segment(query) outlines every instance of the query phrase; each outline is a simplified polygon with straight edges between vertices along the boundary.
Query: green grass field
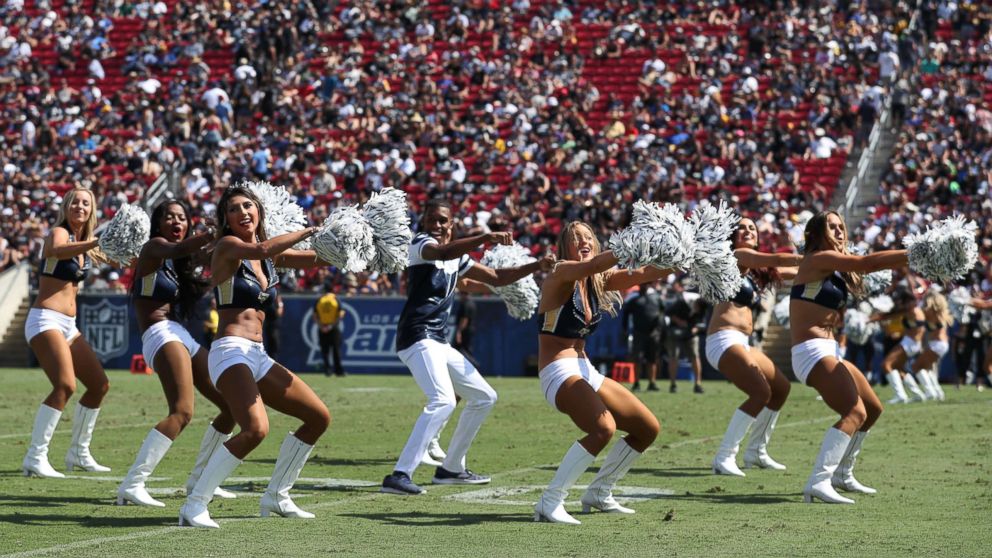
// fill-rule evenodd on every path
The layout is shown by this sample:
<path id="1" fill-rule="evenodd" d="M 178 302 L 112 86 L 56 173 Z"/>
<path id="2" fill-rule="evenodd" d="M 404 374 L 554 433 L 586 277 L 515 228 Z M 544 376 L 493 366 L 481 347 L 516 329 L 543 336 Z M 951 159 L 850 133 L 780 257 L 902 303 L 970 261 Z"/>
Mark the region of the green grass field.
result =
<path id="1" fill-rule="evenodd" d="M 638 510 L 634 516 L 578 514 L 580 490 L 571 491 L 569 509 L 584 523 L 577 527 L 532 522 L 532 505 L 579 431 L 544 402 L 536 379 L 491 378 L 501 398 L 469 454 L 471 469 L 494 476 L 490 487 L 429 487 L 427 495 L 407 498 L 377 493 L 379 482 L 391 469 L 424 400 L 411 378 L 404 376 L 353 376 L 332 379 L 311 375 L 305 377 L 331 409 L 335 422 L 316 448 L 293 493 L 298 505 L 317 514 L 315 521 L 258 518 L 258 499 L 268 480 L 281 440 L 295 422 L 271 412 L 271 435 L 223 485 L 239 493 L 237 500 L 215 500 L 210 511 L 222 529 L 202 530 L 175 527 L 185 479 L 212 409 L 202 399 L 191 427 L 175 442 L 147 487 L 167 504 L 166 509 L 113 506 L 116 489 L 147 432 L 166 410 L 157 378 L 114 372 L 93 442 L 94 456 L 114 470 L 106 474 L 81 473 L 64 480 L 26 479 L 19 472 L 34 414 L 49 386 L 39 370 L 0 370 L 0 487 L 0 555 L 18 556 L 526 556 L 989 556 L 992 395 L 948 389 L 948 402 L 889 406 L 867 442 L 857 470 L 859 480 L 880 490 L 876 496 L 859 496 L 855 506 L 803 505 L 801 491 L 823 433 L 835 418 L 810 388 L 795 384 L 769 452 L 790 468 L 786 472 L 752 471 L 743 479 L 712 476 L 708 466 L 731 413 L 742 397 L 730 384 L 709 382 L 706 395 L 694 395 L 684 382 L 680 394 L 652 393 L 640 395 L 662 421 L 662 436 L 621 483 L 619 499 Z M 51 464 L 62 471 L 74 397 L 52 441 Z M 414 480 L 428 484 L 432 471 L 422 466 Z M 579 479 L 580 486 L 592 479 L 592 471 Z"/>

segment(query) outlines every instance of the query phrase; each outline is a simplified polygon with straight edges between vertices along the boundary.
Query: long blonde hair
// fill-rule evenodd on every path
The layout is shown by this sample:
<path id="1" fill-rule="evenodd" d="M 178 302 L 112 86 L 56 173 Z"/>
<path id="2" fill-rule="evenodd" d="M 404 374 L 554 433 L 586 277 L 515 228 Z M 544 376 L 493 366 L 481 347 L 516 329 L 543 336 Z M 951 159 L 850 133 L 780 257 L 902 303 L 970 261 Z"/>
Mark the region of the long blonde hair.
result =
<path id="1" fill-rule="evenodd" d="M 601 272 L 588 277 L 600 309 L 605 311 L 612 317 L 617 316 L 619 309 L 622 305 L 623 299 L 618 291 L 606 289 L 606 272 Z M 557 241 L 557 251 L 559 258 L 566 259 L 568 252 L 568 246 L 572 239 L 576 228 L 583 227 L 592 235 L 594 255 L 598 255 L 601 251 L 601 246 L 591 226 L 581 221 L 571 221 L 562 228 Z"/>
<path id="2" fill-rule="evenodd" d="M 835 211 L 820 211 L 809 220 L 804 231 L 804 243 L 803 254 L 809 254 L 822 250 L 833 250 L 843 254 L 850 254 L 847 244 L 848 234 L 846 223 L 841 215 Z M 855 272 L 840 272 L 850 293 L 856 296 L 864 295 L 863 275 Z M 838 242 L 827 232 L 827 220 L 830 215 L 835 215 L 840 221 L 845 233 L 845 242 Z"/>
<path id="3" fill-rule="evenodd" d="M 953 322 L 953 317 L 949 309 L 948 301 L 944 295 L 934 290 L 930 290 L 925 295 L 923 301 L 923 311 L 935 313 L 942 324 L 948 325 Z"/>
<path id="4" fill-rule="evenodd" d="M 82 242 L 89 240 L 93 237 L 97 222 L 97 202 L 96 197 L 92 190 L 81 186 L 77 186 L 67 192 L 64 196 L 56 218 L 55 227 L 62 227 L 73 232 L 69 222 L 68 208 L 72 205 L 78 195 L 78 192 L 86 192 L 91 197 L 91 212 L 86 222 L 84 223 L 79 236 L 75 241 Z"/>

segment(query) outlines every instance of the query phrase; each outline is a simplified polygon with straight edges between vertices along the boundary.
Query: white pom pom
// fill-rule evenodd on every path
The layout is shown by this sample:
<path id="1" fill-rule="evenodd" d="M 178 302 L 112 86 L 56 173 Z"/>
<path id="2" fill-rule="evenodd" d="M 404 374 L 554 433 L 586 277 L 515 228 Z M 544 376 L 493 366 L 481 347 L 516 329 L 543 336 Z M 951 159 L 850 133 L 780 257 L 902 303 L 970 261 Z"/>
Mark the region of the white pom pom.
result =
<path id="1" fill-rule="evenodd" d="M 893 273 L 891 269 L 887 269 L 865 274 L 862 276 L 865 296 L 875 296 L 884 293 L 891 285 L 893 277 Z M 848 249 L 850 253 L 858 255 L 865 255 L 869 252 L 864 248 L 858 245 L 848 244 Z"/>
<path id="2" fill-rule="evenodd" d="M 776 303 L 773 309 L 773 314 L 777 322 L 784 327 L 789 327 L 790 323 L 790 307 L 791 297 L 786 296 Z"/>
<path id="3" fill-rule="evenodd" d="M 869 297 L 868 302 L 876 311 L 883 313 L 889 313 L 894 307 L 894 302 L 890 296 L 882 294 L 877 296 Z"/>
<path id="4" fill-rule="evenodd" d="M 532 317 L 538 306 L 540 295 L 540 290 L 531 274 L 509 285 L 499 287 L 489 286 L 504 302 L 511 317 L 523 321 Z M 509 246 L 503 245 L 497 245 L 485 252 L 481 260 L 482 264 L 494 269 L 501 269 L 522 266 L 536 261 L 525 247 L 515 243 Z"/>
<path id="5" fill-rule="evenodd" d="M 978 249 L 975 236 L 978 228 L 974 221 L 967 221 L 961 216 L 955 216 L 942 220 L 936 225 L 922 232 L 908 235 L 902 240 L 908 251 L 909 266 L 914 271 L 931 280 L 943 282 L 961 278 L 974 267 L 978 257 Z"/>
<path id="6" fill-rule="evenodd" d="M 863 345 L 878 331 L 878 327 L 877 323 L 869 321 L 869 315 L 856 309 L 848 309 L 844 312 L 844 330 L 850 342 L 857 345 Z"/>
<path id="7" fill-rule="evenodd" d="M 375 256 L 372 228 L 358 209 L 353 206 L 342 206 L 333 210 L 319 230 L 312 238 L 312 245 L 318 257 L 343 270 L 356 273 L 365 271 L 369 263 Z"/>
<path id="8" fill-rule="evenodd" d="M 703 298 L 712 303 L 716 303 L 732 299 L 740 289 L 742 279 L 730 238 L 740 219 L 738 214 L 721 201 L 719 206 L 715 206 L 705 201 L 698 205 L 689 218 L 695 231 L 695 246 L 694 257 L 690 275 L 696 283 Z"/>
<path id="9" fill-rule="evenodd" d="M 284 234 L 298 231 L 308 226 L 308 220 L 303 209 L 285 187 L 273 185 L 265 181 L 244 181 L 241 185 L 251 190 L 259 200 L 264 212 L 264 226 L 267 237 L 272 238 Z M 295 250 L 310 250 L 310 240 L 306 239 L 294 245 Z"/>
<path id="10" fill-rule="evenodd" d="M 663 206 L 641 200 L 634 204 L 632 220 L 630 227 L 612 234 L 608 245 L 618 259 L 620 267 L 630 270 L 649 265 L 662 269 L 672 269 L 685 270 L 690 267 L 694 253 L 694 230 L 691 224 L 687 222 L 677 205 L 671 204 Z"/>
<path id="11" fill-rule="evenodd" d="M 949 310 L 954 319 L 960 323 L 963 323 L 965 317 L 970 315 L 974 310 L 971 306 L 972 297 L 970 291 L 965 287 L 959 287 L 954 289 L 949 293 L 947 298 L 948 302 Z"/>
<path id="12" fill-rule="evenodd" d="M 405 192 L 388 186 L 378 194 L 373 193 L 371 199 L 364 205 L 363 214 L 372 228 L 376 253 L 369 266 L 370 269 L 382 273 L 394 273 L 402 271 L 407 267 L 409 256 L 409 247 L 413 234 L 411 229 Z"/>
<path id="13" fill-rule="evenodd" d="M 139 255 L 142 248 L 149 238 L 150 220 L 145 211 L 136 205 L 123 205 L 118 211 L 105 229 L 99 240 L 99 248 L 108 258 L 125 266 L 129 266 L 134 259 Z"/>

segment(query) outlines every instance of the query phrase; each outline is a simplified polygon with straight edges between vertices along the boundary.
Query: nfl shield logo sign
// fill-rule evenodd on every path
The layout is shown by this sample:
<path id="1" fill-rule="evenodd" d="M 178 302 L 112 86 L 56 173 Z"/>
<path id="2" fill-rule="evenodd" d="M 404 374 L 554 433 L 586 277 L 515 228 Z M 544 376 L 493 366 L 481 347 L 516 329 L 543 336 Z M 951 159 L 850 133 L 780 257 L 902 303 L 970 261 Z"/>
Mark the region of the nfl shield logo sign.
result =
<path id="1" fill-rule="evenodd" d="M 83 334 L 99 358 L 103 361 L 107 361 L 124 353 L 128 348 L 128 306 L 112 304 L 109 300 L 104 299 L 96 304 L 85 304 L 81 306 L 81 328 Z"/>

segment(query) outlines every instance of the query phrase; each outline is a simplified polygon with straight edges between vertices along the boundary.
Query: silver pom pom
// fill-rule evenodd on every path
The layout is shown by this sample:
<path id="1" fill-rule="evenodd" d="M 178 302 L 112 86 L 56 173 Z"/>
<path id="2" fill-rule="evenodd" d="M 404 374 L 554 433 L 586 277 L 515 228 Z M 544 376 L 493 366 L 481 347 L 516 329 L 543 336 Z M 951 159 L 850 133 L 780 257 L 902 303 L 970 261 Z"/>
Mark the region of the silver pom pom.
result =
<path id="1" fill-rule="evenodd" d="M 503 300 L 511 317 L 523 321 L 532 317 L 538 306 L 540 295 L 540 290 L 532 275 L 529 275 L 509 285 L 499 287 L 489 286 L 489 288 Z M 523 266 L 535 261 L 527 249 L 518 244 L 507 245 L 497 245 L 485 252 L 481 260 L 482 264 L 494 269 L 500 269 Z"/>
<path id="2" fill-rule="evenodd" d="M 961 278 L 974 267 L 978 257 L 978 249 L 975 236 L 978 228 L 974 221 L 967 221 L 961 216 L 954 216 L 940 221 L 936 226 L 928 227 L 925 231 L 908 235 L 902 240 L 908 251 L 909 266 L 914 271 L 933 281 L 945 282 Z"/>
<path id="3" fill-rule="evenodd" d="M 697 206 L 689 219 L 695 231 L 695 251 L 690 275 L 698 286 L 701 296 L 709 302 L 716 303 L 729 300 L 735 296 L 741 287 L 742 279 L 736 258 L 733 254 L 731 236 L 741 217 L 722 201 L 718 207 L 705 201 Z"/>
<path id="4" fill-rule="evenodd" d="M 882 294 L 892 285 L 893 273 L 889 268 L 875 272 L 869 273 L 863 275 L 863 284 L 865 292 L 865 296 L 874 296 Z M 859 245 L 848 243 L 848 249 L 850 253 L 863 256 L 868 254 L 867 249 Z"/>
<path id="5" fill-rule="evenodd" d="M 138 257 L 142 248 L 149 238 L 150 220 L 146 212 L 136 205 L 123 205 L 114 216 L 103 232 L 99 240 L 99 248 L 108 258 L 125 266 L 129 266 L 134 259 Z"/>
<path id="6" fill-rule="evenodd" d="M 298 231 L 308 226 L 308 220 L 303 209 L 285 187 L 273 185 L 265 181 L 245 181 L 241 185 L 251 190 L 259 200 L 264 212 L 264 226 L 267 237 L 272 238 L 284 234 Z M 294 245 L 295 250 L 310 250 L 310 240 L 306 239 Z"/>
<path id="7" fill-rule="evenodd" d="M 863 345 L 879 330 L 877 323 L 869 321 L 869 315 L 857 309 L 850 308 L 845 311 L 844 318 L 844 331 L 852 344 Z"/>
<path id="8" fill-rule="evenodd" d="M 319 230 L 312 238 L 312 245 L 318 257 L 345 271 L 358 273 L 366 270 L 370 261 L 375 257 L 372 228 L 358 209 L 353 206 L 342 206 L 333 210 Z"/>
<path id="9" fill-rule="evenodd" d="M 874 296 L 868 298 L 868 302 L 871 306 L 873 308 L 879 312 L 884 313 L 891 312 L 895 305 L 891 297 L 883 294 L 883 295 Z"/>
<path id="10" fill-rule="evenodd" d="M 632 270 L 648 265 L 663 269 L 687 270 L 691 265 L 695 250 L 694 229 L 676 205 L 670 203 L 663 206 L 641 200 L 634 204 L 632 220 L 630 227 L 612 234 L 608 245 L 618 259 L 618 265 L 623 268 Z"/>
<path id="11" fill-rule="evenodd" d="M 363 214 L 372 228 L 376 253 L 369 266 L 370 269 L 382 273 L 394 273 L 402 271 L 407 267 L 409 256 L 409 248 L 413 234 L 411 229 L 405 192 L 388 186 L 378 194 L 373 193 L 363 209 Z"/>
<path id="12" fill-rule="evenodd" d="M 974 308 L 971 306 L 972 296 L 969 290 L 965 287 L 959 287 L 954 289 L 949 293 L 947 298 L 948 302 L 949 310 L 954 319 L 960 323 L 966 323 L 965 318 L 971 316 L 974 312 Z"/>
<path id="13" fill-rule="evenodd" d="M 778 323 L 782 326 L 788 328 L 790 324 L 790 308 L 791 298 L 787 296 L 777 302 L 773 308 L 773 315 Z"/>

